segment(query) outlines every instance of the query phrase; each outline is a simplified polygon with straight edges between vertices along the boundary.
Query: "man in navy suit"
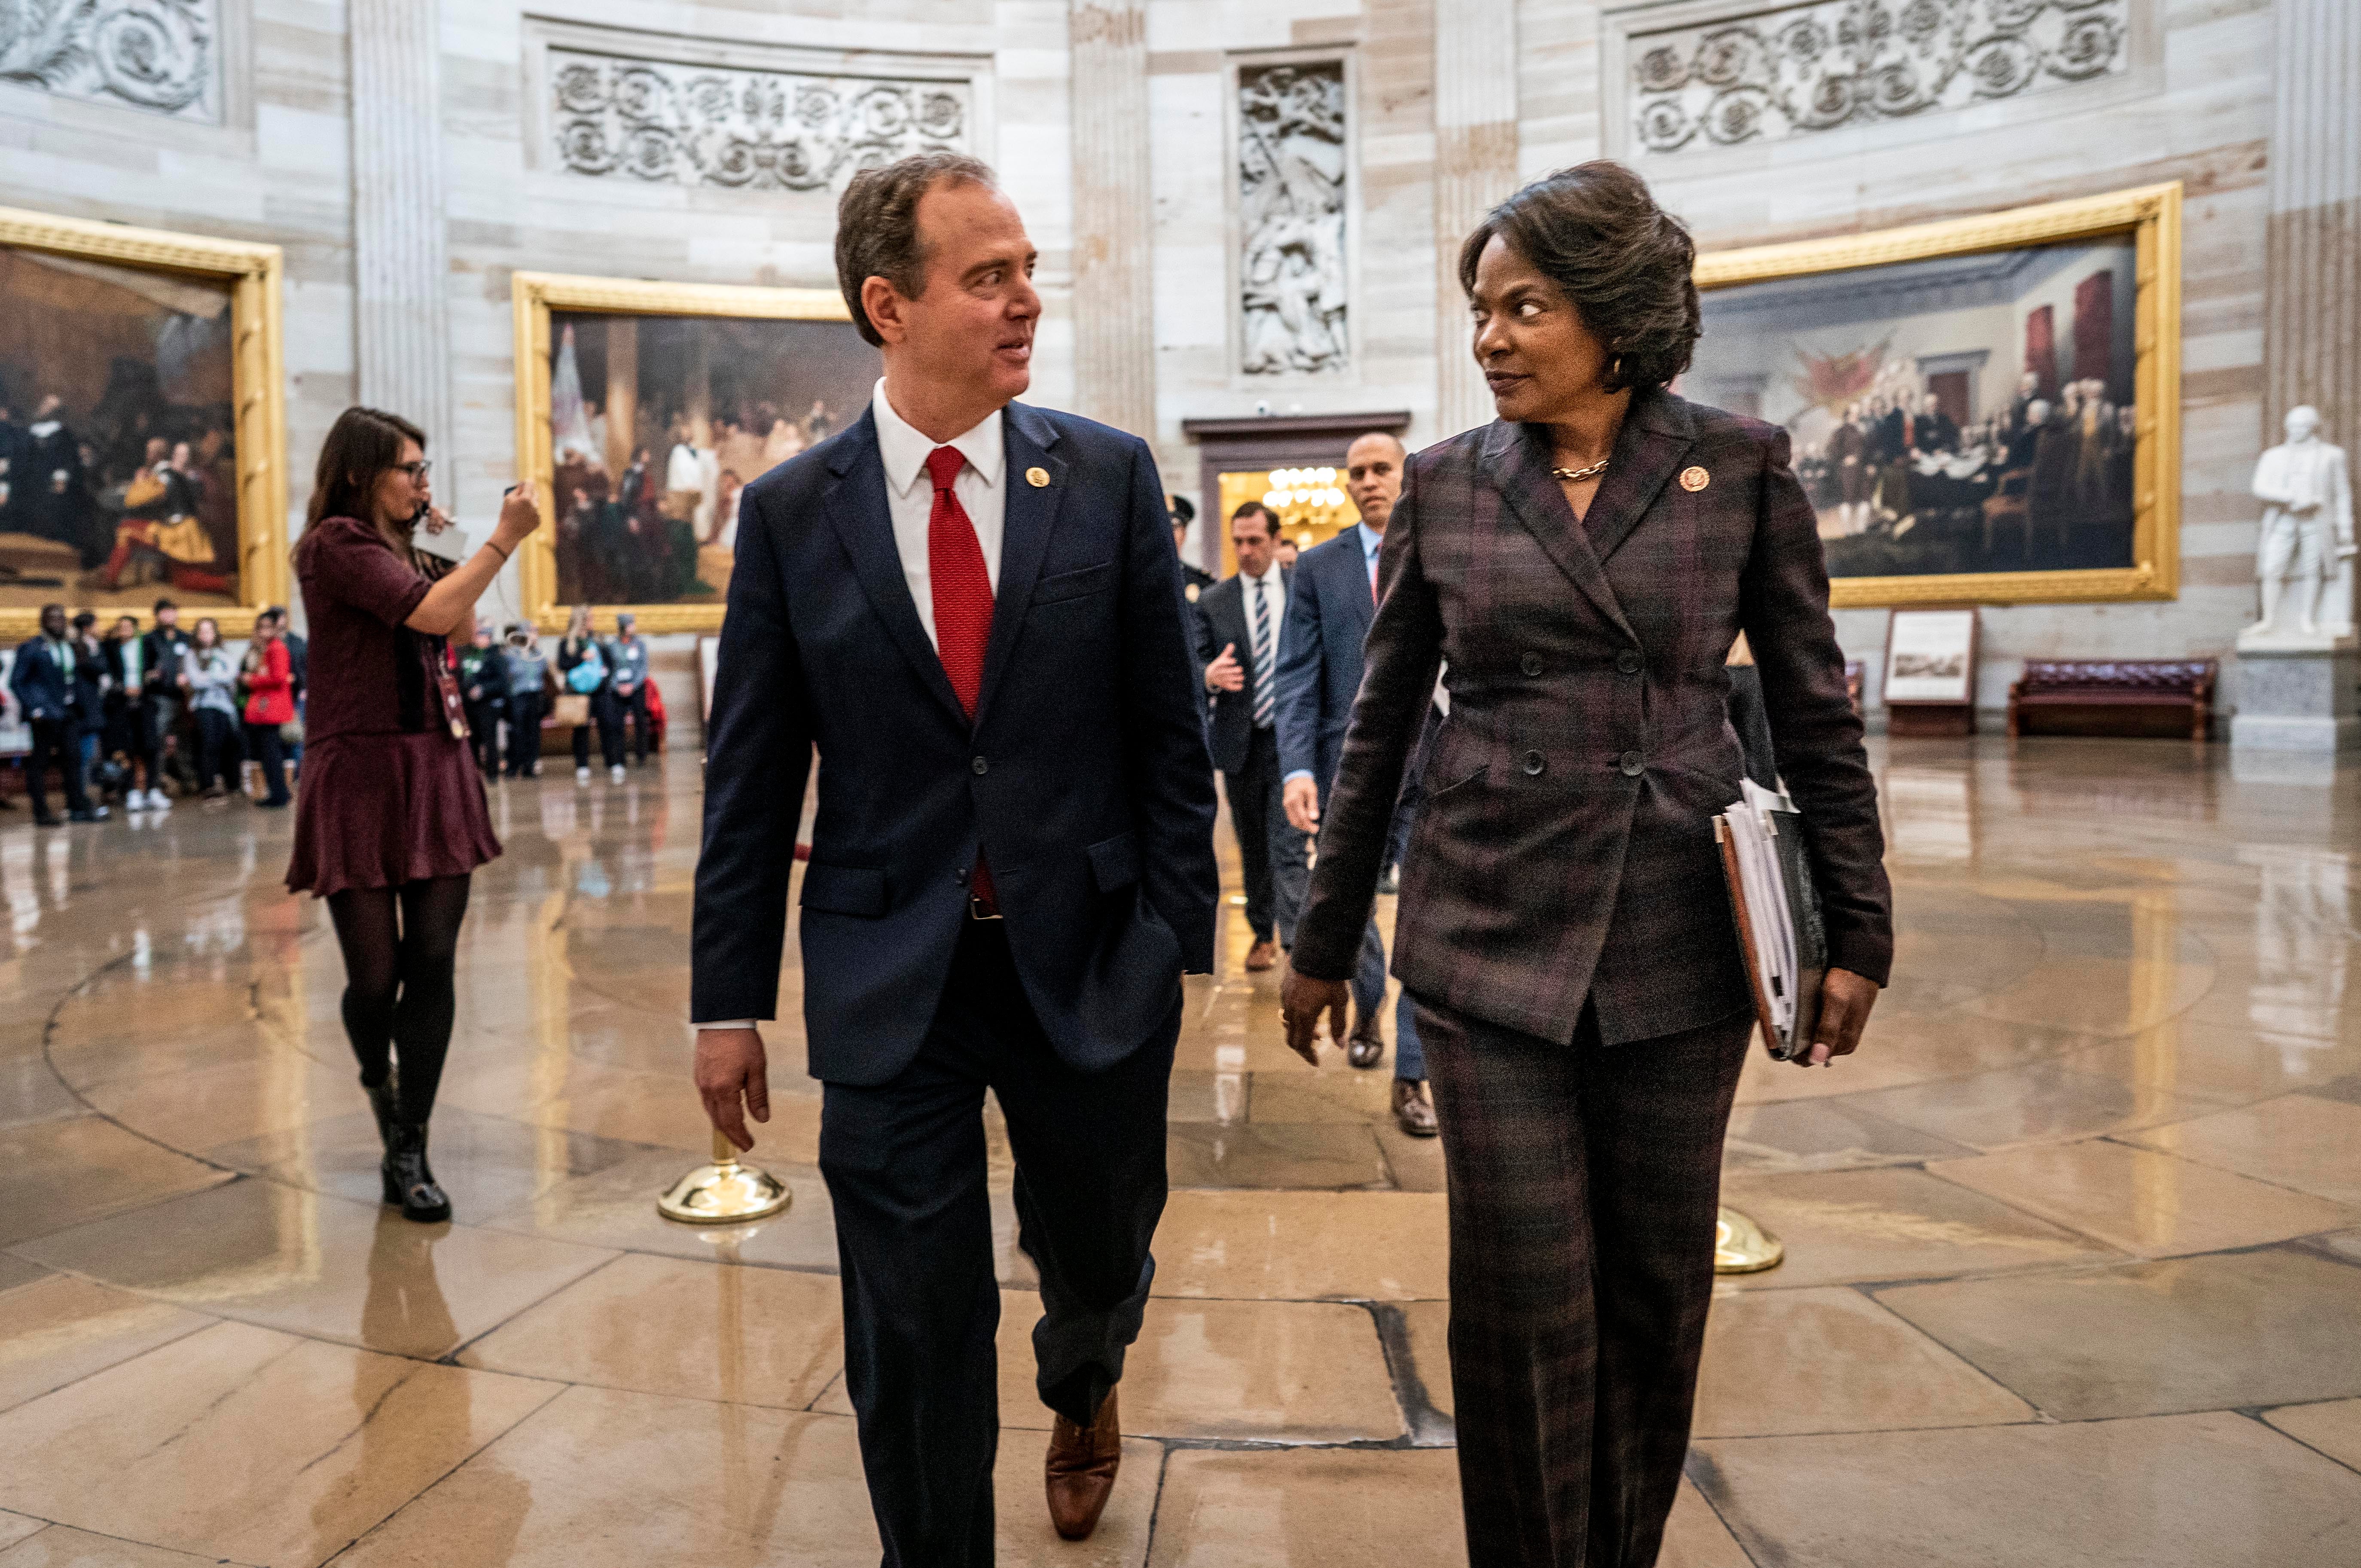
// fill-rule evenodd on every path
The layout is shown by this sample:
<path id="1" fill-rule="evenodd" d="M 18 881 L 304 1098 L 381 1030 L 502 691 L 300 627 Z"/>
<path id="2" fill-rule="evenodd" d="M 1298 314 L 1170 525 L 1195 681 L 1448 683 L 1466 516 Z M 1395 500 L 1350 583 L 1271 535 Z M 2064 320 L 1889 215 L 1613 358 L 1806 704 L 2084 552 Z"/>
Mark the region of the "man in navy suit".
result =
<path id="1" fill-rule="evenodd" d="M 108 815 L 107 807 L 92 805 L 85 793 L 79 740 L 89 699 L 77 677 L 77 657 L 62 605 L 47 605 L 39 612 L 40 633 L 17 647 L 8 683 L 32 732 L 32 746 L 25 765 L 27 789 L 37 826 L 58 826 L 60 819 L 49 811 L 45 792 L 45 773 L 53 763 L 60 773 L 71 818 L 79 822 L 101 820 Z"/>
<path id="2" fill-rule="evenodd" d="M 1334 538 L 1301 554 L 1292 578 L 1293 598 L 1280 643 L 1275 707 L 1285 817 L 1300 831 L 1315 831 L 1322 800 L 1334 782 L 1363 671 L 1363 643 L 1375 613 L 1377 557 L 1401 485 L 1406 452 L 1401 441 L 1388 433 L 1371 433 L 1356 438 L 1346 452 L 1346 488 L 1361 521 Z M 1345 1048 L 1347 1061 L 1356 1068 L 1374 1068 L 1384 1057 L 1380 1015 L 1388 975 L 1383 944 L 1373 916 L 1367 929 L 1352 983 L 1356 1017 Z M 1392 1100 L 1397 1124 L 1414 1136 L 1434 1136 L 1438 1127 L 1426 1089 L 1423 1057 L 1411 1004 L 1405 993 L 1396 1010 L 1396 1071 Z M 1393 833 L 1394 859 L 1406 842 L 1417 786 L 1413 766 Z"/>
<path id="3" fill-rule="evenodd" d="M 697 1082 L 715 1125 L 742 1149 L 769 1111 L 759 1021 L 774 1014 L 801 799 L 815 748 L 824 761 L 799 923 L 808 1069 L 824 1082 L 819 1160 L 834 1208 L 845 1305 L 846 1376 L 887 1568 L 955 1568 L 993 1563 L 998 1297 L 982 1113 L 987 1087 L 1006 1118 L 1021 1245 L 1038 1266 L 1044 1313 L 1033 1331 L 1040 1398 L 1056 1413 L 1046 1476 L 1051 1522 L 1071 1540 L 1090 1533 L 1112 1487 L 1121 1442 L 1115 1388 L 1150 1289 L 1149 1242 L 1164 1204 L 1167 1091 L 1187 971 L 1211 970 L 1216 901 L 1212 772 L 1163 490 L 1145 443 L 1087 420 L 1021 405 L 1038 309 L 1030 239 L 988 168 L 960 154 L 926 153 L 856 177 L 840 204 L 837 270 L 855 326 L 883 351 L 885 371 L 862 418 L 745 488 L 713 703 L 692 940 Z"/>

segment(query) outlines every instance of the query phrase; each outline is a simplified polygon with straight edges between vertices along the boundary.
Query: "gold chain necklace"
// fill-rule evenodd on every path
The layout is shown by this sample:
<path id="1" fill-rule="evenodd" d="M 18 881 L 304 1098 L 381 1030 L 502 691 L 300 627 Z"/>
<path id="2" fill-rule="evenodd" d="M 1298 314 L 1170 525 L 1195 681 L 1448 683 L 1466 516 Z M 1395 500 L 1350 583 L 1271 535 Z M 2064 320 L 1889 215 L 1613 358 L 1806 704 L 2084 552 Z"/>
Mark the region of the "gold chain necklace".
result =
<path id="1" fill-rule="evenodd" d="M 1550 471 L 1554 477 L 1564 482 L 1579 482 L 1599 477 L 1607 470 L 1611 458 L 1603 458 L 1594 464 L 1578 469 L 1553 467 Z"/>

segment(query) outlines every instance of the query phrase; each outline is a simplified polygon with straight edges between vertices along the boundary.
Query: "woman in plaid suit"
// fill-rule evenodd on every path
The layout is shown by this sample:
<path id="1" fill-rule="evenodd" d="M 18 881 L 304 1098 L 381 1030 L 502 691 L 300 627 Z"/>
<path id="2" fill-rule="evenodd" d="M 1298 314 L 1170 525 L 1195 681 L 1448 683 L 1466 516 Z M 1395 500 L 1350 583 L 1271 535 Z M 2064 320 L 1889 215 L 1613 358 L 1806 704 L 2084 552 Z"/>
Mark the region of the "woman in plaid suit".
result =
<path id="1" fill-rule="evenodd" d="M 1426 802 L 1404 865 L 1394 970 L 1416 1001 L 1444 1146 L 1451 1201 L 1451 1355 L 1467 1540 L 1472 1568 L 1644 1568 L 1654 1563 L 1682 1470 L 1711 1278 L 1722 1141 L 1753 1017 L 1710 819 L 1739 795 L 1742 754 L 1730 722 L 1725 654 L 1742 630 L 1761 668 L 1779 770 L 1805 817 L 1832 961 L 1811 1065 L 1851 1052 L 1892 959 L 1890 905 L 1874 791 L 1833 631 L 1815 513 L 1791 470 L 1786 432 L 1671 395 L 1700 329 L 1690 237 L 1627 169 L 1600 160 L 1536 181 L 1487 216 L 1461 252 L 1474 340 L 1499 418 L 1413 456 L 1380 560 L 1382 598 L 1283 997 L 1290 1044 L 1314 1060 L 1313 1019 L 1342 997 L 1378 877 L 1392 802 L 1441 665 L 1453 701 L 1425 763 Z"/>

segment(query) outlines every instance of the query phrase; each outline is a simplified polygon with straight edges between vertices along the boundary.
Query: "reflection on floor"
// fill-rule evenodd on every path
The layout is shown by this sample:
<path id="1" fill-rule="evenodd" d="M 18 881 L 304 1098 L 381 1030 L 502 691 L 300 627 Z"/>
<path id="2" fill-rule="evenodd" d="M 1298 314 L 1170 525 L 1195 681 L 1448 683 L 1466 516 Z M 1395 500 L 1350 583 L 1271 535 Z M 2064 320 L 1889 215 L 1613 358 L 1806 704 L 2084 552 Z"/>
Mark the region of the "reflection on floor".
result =
<path id="1" fill-rule="evenodd" d="M 682 1069 L 697 767 L 679 756 L 619 787 L 503 786 L 495 806 L 510 853 L 478 878 L 463 963 L 459 1034 L 434 1139 L 458 1222 L 419 1229 L 375 1204 L 375 1138 L 335 1023 L 340 970 L 320 912 L 279 892 L 288 824 L 226 805 L 50 833 L 0 815 L 0 880 L 12 940 L 0 957 L 0 1564 L 735 1565 L 873 1564 L 877 1559 L 843 1387 L 829 1209 L 814 1169 L 818 1104 L 792 1025 L 774 1038 L 776 1113 L 758 1152 L 796 1189 L 786 1215 L 734 1232 L 669 1226 L 653 1201 L 708 1141 Z M 1716 1307 L 1691 1469 L 1664 1561 L 1686 1568 L 1922 1564 L 2349 1565 L 2361 1517 L 2361 986 L 2350 986 L 2361 774 L 2242 777 L 2221 754 L 2167 743 L 1982 741 L 1881 746 L 1903 936 L 1898 974 L 1861 1057 L 1825 1073 L 1752 1064 L 1730 1141 L 1728 1196 L 1786 1240 L 1784 1266 L 1730 1283 Z M 1278 1045 L 1274 976 L 1245 976 L 1243 911 L 1230 905 L 1220 978 L 1191 981 L 1170 1130 L 1175 1191 L 1159 1242 L 1159 1291 L 1124 1394 L 1130 1439 L 1120 1490 L 1095 1541 L 1066 1547 L 1048 1530 L 1038 1480 L 1048 1417 L 1029 1393 L 1032 1279 L 1004 1220 L 1002 1562 L 1255 1568 L 1461 1563 L 1447 1368 L 1444 1203 L 1436 1149 L 1393 1132 L 1383 1074 L 1302 1067 Z"/>

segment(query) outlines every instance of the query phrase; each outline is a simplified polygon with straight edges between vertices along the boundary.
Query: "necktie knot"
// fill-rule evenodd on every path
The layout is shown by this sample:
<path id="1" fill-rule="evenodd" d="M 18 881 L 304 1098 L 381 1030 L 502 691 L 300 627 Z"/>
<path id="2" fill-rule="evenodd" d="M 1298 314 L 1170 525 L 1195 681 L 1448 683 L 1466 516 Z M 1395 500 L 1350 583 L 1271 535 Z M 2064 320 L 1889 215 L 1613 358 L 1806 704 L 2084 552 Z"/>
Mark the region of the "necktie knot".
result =
<path id="1" fill-rule="evenodd" d="M 965 463 L 963 455 L 955 446 L 939 446 L 930 453 L 926 460 L 926 466 L 937 492 L 950 490 Z"/>

